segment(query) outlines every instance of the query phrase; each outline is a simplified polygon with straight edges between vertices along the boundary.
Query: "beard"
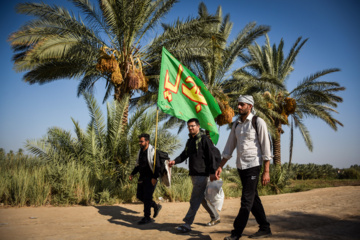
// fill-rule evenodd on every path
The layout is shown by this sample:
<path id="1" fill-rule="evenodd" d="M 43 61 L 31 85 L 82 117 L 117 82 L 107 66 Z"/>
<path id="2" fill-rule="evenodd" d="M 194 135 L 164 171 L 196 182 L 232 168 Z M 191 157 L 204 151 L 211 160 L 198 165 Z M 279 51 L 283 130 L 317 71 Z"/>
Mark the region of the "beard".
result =
<path id="1" fill-rule="evenodd" d="M 249 114 L 251 112 L 249 111 L 239 111 L 239 113 L 241 116 L 245 116 Z"/>
<path id="2" fill-rule="evenodd" d="M 245 108 L 240 110 L 239 109 L 239 113 L 241 116 L 245 116 L 251 113 L 251 108 Z"/>

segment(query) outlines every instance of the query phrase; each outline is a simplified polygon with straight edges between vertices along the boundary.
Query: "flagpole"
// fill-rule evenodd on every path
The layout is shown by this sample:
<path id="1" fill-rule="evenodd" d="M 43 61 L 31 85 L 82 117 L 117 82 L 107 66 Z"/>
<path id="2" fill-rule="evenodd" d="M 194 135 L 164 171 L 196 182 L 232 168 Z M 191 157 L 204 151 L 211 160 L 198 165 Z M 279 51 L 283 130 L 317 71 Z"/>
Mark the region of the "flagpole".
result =
<path id="1" fill-rule="evenodd" d="M 156 122 L 155 137 L 155 144 L 154 149 L 155 147 L 154 160 L 153 173 L 155 172 L 156 160 L 156 156 L 157 140 L 158 124 L 158 115 L 159 109 L 157 106 L 156 117 Z"/>

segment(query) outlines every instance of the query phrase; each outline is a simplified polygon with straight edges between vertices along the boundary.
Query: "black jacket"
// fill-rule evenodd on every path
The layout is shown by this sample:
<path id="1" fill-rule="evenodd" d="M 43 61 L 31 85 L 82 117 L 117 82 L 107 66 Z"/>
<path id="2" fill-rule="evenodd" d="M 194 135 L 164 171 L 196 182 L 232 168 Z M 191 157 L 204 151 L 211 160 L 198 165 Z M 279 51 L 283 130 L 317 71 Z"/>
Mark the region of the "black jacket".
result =
<path id="1" fill-rule="evenodd" d="M 214 174 L 216 169 L 214 169 L 213 158 L 210 146 L 213 144 L 209 137 L 199 132 L 196 136 L 190 136 L 187 142 L 186 146 L 184 150 L 175 160 L 175 165 L 182 162 L 189 158 L 189 176 L 209 176 L 210 174 Z"/>
<path id="2" fill-rule="evenodd" d="M 138 173 L 139 171 L 140 175 L 139 179 L 149 179 L 153 178 L 156 179 L 159 177 L 160 169 L 159 151 L 157 149 L 156 152 L 156 156 L 155 171 L 153 172 L 150 167 L 148 162 L 147 155 L 147 151 L 149 150 L 144 150 L 146 151 L 141 151 L 139 158 L 139 165 L 136 166 L 133 170 L 131 174 L 132 175 L 134 175 Z"/>

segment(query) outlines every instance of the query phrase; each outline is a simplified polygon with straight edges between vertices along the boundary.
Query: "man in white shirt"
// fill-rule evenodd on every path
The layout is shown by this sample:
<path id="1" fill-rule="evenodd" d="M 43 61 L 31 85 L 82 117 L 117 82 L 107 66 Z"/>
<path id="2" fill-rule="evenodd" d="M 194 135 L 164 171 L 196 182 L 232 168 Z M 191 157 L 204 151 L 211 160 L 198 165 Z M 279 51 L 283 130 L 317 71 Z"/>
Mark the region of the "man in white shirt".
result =
<path id="1" fill-rule="evenodd" d="M 235 229 L 231 231 L 231 236 L 225 237 L 225 240 L 236 240 L 240 238 L 246 225 L 251 211 L 259 225 L 259 231 L 248 238 L 263 238 L 271 235 L 270 225 L 266 218 L 265 212 L 257 191 L 257 186 L 262 164 L 264 165 L 264 170 L 260 180 L 264 186 L 270 182 L 269 168 L 272 157 L 271 153 L 269 136 L 266 124 L 263 119 L 254 116 L 252 112 L 254 104 L 253 96 L 248 95 L 240 95 L 238 99 L 238 109 L 240 116 L 238 121 L 234 123 L 222 155 L 222 161 L 214 176 L 219 180 L 222 168 L 231 157 L 235 147 L 237 150 L 236 164 L 243 187 L 241 201 L 241 207 L 233 225 Z"/>

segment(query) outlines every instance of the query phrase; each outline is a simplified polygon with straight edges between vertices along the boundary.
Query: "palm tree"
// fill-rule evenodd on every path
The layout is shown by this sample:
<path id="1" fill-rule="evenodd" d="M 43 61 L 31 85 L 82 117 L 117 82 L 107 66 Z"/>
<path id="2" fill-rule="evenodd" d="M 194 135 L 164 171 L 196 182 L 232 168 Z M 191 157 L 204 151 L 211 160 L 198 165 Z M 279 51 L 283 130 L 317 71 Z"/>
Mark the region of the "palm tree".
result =
<path id="1" fill-rule="evenodd" d="M 106 122 L 98 104 L 92 95 L 88 94 L 84 94 L 91 119 L 85 131 L 81 129 L 79 123 L 72 119 L 74 124 L 76 137 L 72 137 L 71 132 L 55 127 L 49 129 L 46 137 L 36 141 L 27 141 L 26 148 L 41 159 L 56 163 L 62 163 L 70 161 L 76 161 L 90 167 L 100 180 L 107 176 L 113 177 L 114 176 L 121 181 L 126 180 L 134 164 L 139 149 L 138 144 L 138 135 L 144 132 L 148 133 L 154 138 L 156 112 L 145 106 L 139 109 L 130 117 L 129 122 L 124 128 L 122 119 L 127 107 L 129 98 L 122 99 L 120 103 L 116 100 L 107 104 L 107 113 Z M 159 140 L 157 146 L 158 148 L 171 154 L 179 147 L 179 141 L 175 135 L 170 133 L 169 130 L 177 125 L 165 124 L 159 130 Z M 160 122 L 165 118 L 165 114 L 160 114 Z"/>
<path id="2" fill-rule="evenodd" d="M 65 78 L 81 79 L 78 88 L 78 95 L 85 91 L 92 92 L 95 84 L 98 80 L 106 80 L 106 92 L 103 103 L 112 95 L 119 101 L 128 96 L 132 97 L 135 92 L 144 92 L 148 91 L 149 78 L 145 73 L 153 56 L 148 50 L 151 45 L 143 47 L 139 44 L 144 44 L 144 36 L 149 35 L 159 21 L 173 6 L 176 0 L 100 0 L 98 9 L 87 0 L 70 0 L 79 9 L 86 19 L 77 18 L 69 13 L 65 8 L 48 5 L 44 3 L 22 3 L 17 6 L 17 12 L 35 17 L 32 21 L 28 22 L 10 36 L 9 40 L 15 53 L 13 59 L 15 63 L 15 70 L 19 72 L 25 71 L 24 80 L 31 84 L 37 83 L 42 84 Z M 210 18 L 199 23 L 194 19 L 188 21 L 192 29 L 201 29 L 207 21 L 215 21 Z M 125 126 L 127 119 L 127 110 L 125 116 Z M 174 37 L 168 43 L 174 43 Z M 175 39 L 182 36 L 178 35 Z"/>
<path id="3" fill-rule="evenodd" d="M 208 26 L 207 31 L 213 34 L 210 43 L 209 49 L 202 58 L 198 59 L 191 64 L 190 67 L 204 82 L 206 86 L 218 102 L 222 112 L 223 113 L 216 118 L 217 122 L 219 126 L 226 124 L 231 123 L 234 115 L 234 112 L 229 103 L 231 97 L 237 94 L 232 91 L 225 91 L 225 85 L 230 75 L 233 66 L 237 59 L 237 56 L 243 54 L 244 50 L 257 38 L 267 33 L 270 29 L 270 27 L 261 25 L 257 27 L 255 22 L 248 23 L 238 34 L 235 39 L 228 43 L 228 39 L 232 30 L 233 24 L 230 20 L 230 16 L 228 13 L 223 19 L 221 6 L 219 6 L 215 14 L 221 21 Z M 205 5 L 202 3 L 199 7 L 199 12 L 200 18 L 207 18 L 209 14 Z"/>
<path id="4" fill-rule="evenodd" d="M 318 79 L 323 76 L 341 70 L 334 68 L 320 71 L 305 78 L 291 91 L 287 90 L 285 84 L 291 73 L 294 69 L 295 58 L 308 39 L 302 40 L 300 36 L 292 47 L 286 59 L 283 52 L 284 42 L 282 39 L 278 46 L 274 45 L 271 47 L 269 38 L 266 35 L 266 43 L 262 47 L 257 44 L 252 45 L 248 49 L 249 53 L 240 56 L 245 65 L 234 73 L 233 78 L 228 86 L 231 88 L 236 88 L 244 94 L 252 94 L 255 98 L 255 106 L 258 114 L 265 119 L 267 123 L 275 129 L 272 136 L 274 160 L 274 164 L 281 165 L 281 135 L 284 131 L 282 125 L 289 125 L 289 118 L 291 118 L 290 131 L 291 129 L 290 156 L 290 163 L 292 158 L 293 138 L 293 132 L 294 126 L 299 129 L 308 149 L 312 152 L 313 146 L 309 132 L 303 122 L 304 118 L 312 117 L 321 119 L 336 131 L 338 125 L 342 126 L 344 125 L 333 117 L 332 113 L 338 113 L 335 109 L 338 103 L 344 100 L 335 93 L 346 89 L 335 82 L 322 81 Z"/>
<path id="5" fill-rule="evenodd" d="M 271 27 L 261 25 L 257 26 L 255 22 L 249 23 L 241 30 L 233 41 L 227 42 L 233 26 L 228 13 L 224 18 L 222 15 L 222 9 L 220 5 L 213 17 L 218 20 L 208 24 L 196 31 L 198 36 L 195 40 L 192 36 L 194 31 L 188 32 L 181 22 L 172 26 L 164 25 L 164 34 L 155 39 L 151 51 L 161 53 L 161 47 L 164 43 L 169 46 L 168 49 L 172 54 L 204 82 L 207 88 L 216 99 L 223 113 L 216 118 L 217 122 L 220 126 L 227 123 L 231 123 L 234 112 L 228 104 L 232 96 L 238 94 L 231 91 L 226 91 L 225 86 L 228 79 L 231 75 L 232 68 L 238 57 L 255 39 L 267 33 Z M 153 86 L 153 91 L 148 92 L 136 100 L 149 103 L 157 101 L 157 86 Z M 198 17 L 199 21 L 207 21 L 213 16 L 208 13 L 205 3 L 200 3 L 198 9 Z M 182 29 L 181 34 L 185 37 L 169 43 L 169 39 L 173 39 L 172 36 L 176 36 L 177 32 L 173 31 L 177 29 Z M 160 56 L 152 65 L 157 68 L 160 68 Z M 186 125 L 184 121 L 179 131 Z M 187 46 L 187 51 L 184 51 L 184 46 Z M 155 74 L 156 70 L 151 72 Z"/>

